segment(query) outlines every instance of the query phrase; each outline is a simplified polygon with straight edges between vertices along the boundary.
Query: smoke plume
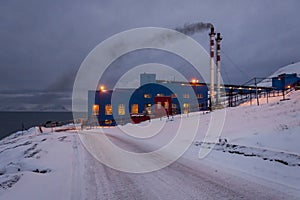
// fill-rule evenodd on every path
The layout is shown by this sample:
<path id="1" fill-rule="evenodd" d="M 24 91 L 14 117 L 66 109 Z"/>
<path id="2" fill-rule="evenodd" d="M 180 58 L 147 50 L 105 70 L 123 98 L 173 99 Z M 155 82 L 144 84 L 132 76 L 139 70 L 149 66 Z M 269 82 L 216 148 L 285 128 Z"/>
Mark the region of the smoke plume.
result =
<path id="1" fill-rule="evenodd" d="M 194 23 L 190 24 L 186 23 L 183 27 L 179 27 L 175 28 L 175 30 L 184 34 L 188 35 L 192 35 L 198 32 L 202 32 L 207 30 L 213 27 L 213 24 L 209 23 L 199 22 L 198 23 Z"/>

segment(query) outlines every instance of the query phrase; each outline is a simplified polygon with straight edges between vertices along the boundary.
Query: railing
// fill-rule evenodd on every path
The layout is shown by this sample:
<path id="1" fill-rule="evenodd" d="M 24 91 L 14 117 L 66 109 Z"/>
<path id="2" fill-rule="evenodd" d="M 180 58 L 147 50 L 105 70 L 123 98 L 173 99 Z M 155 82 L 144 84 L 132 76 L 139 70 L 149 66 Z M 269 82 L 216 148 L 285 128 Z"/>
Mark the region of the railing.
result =
<path id="1" fill-rule="evenodd" d="M 288 95 L 296 88 L 292 87 L 285 90 L 280 90 L 262 91 L 258 91 L 256 94 L 256 91 L 254 91 L 250 93 L 247 94 L 233 93 L 229 96 L 229 95 L 226 96 L 225 105 L 225 107 L 234 107 L 238 106 L 243 103 L 248 102 L 251 104 L 249 105 L 259 105 L 261 100 L 260 99 L 264 97 L 264 99 L 265 97 L 268 104 L 269 100 L 275 97 L 280 97 L 281 95 L 283 100 L 287 99 L 286 98 L 286 95 Z"/>

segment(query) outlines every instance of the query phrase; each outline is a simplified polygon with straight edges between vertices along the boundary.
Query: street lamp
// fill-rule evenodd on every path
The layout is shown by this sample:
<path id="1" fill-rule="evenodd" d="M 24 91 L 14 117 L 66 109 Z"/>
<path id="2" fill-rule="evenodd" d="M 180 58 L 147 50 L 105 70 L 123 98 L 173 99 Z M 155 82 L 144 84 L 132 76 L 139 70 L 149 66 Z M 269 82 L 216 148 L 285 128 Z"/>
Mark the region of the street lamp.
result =
<path id="1" fill-rule="evenodd" d="M 99 88 L 100 90 L 100 92 L 105 90 L 105 88 L 102 84 Z"/>
<path id="2" fill-rule="evenodd" d="M 200 81 L 196 79 L 192 79 L 192 81 L 190 81 L 194 84 L 199 82 Z"/>
<path id="3" fill-rule="evenodd" d="M 102 109 L 103 111 L 102 107 L 103 109 L 102 102 L 102 93 L 105 89 L 106 88 L 102 85 L 100 85 L 99 90 L 99 99 L 100 103 L 99 101 L 100 106 L 98 107 L 100 107 L 99 110 L 99 124 L 101 127 L 102 117 Z"/>

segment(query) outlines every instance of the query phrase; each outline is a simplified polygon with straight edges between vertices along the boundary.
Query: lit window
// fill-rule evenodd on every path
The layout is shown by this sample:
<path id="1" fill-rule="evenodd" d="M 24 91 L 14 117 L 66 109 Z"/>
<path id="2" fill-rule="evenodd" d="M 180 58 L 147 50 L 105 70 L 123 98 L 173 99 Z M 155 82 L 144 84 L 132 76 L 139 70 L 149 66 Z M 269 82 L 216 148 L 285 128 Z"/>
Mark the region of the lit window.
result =
<path id="1" fill-rule="evenodd" d="M 184 110 L 184 114 L 185 114 L 189 113 L 190 105 L 191 104 L 185 103 L 183 105 Z"/>
<path id="2" fill-rule="evenodd" d="M 197 94 L 197 98 L 199 99 L 203 98 L 203 94 Z"/>
<path id="3" fill-rule="evenodd" d="M 144 98 L 151 98 L 151 94 L 144 94 Z"/>
<path id="4" fill-rule="evenodd" d="M 174 92 L 171 96 L 171 98 L 177 98 L 177 96 Z"/>
<path id="5" fill-rule="evenodd" d="M 105 104 L 105 114 L 108 115 L 112 115 L 112 108 L 111 104 L 107 104 L 106 106 Z"/>
<path id="6" fill-rule="evenodd" d="M 92 106 L 92 114 L 95 115 L 99 115 L 99 105 L 95 104 Z"/>
<path id="7" fill-rule="evenodd" d="M 118 107 L 118 114 L 121 115 L 125 115 L 125 105 L 123 104 L 119 104 Z"/>
<path id="8" fill-rule="evenodd" d="M 147 115 L 151 114 L 152 110 L 151 112 L 151 106 L 153 105 L 149 104 L 145 104 L 144 108 L 145 106 L 145 110 L 146 114 L 149 114 Z"/>
<path id="9" fill-rule="evenodd" d="M 160 97 L 165 95 L 161 93 L 158 93 L 156 96 Z"/>
<path id="10" fill-rule="evenodd" d="M 184 93 L 183 98 L 190 98 L 190 95 L 189 94 L 185 94 Z"/>
<path id="11" fill-rule="evenodd" d="M 169 102 L 167 101 L 165 102 L 164 103 L 164 108 L 167 109 L 169 108 Z"/>
<path id="12" fill-rule="evenodd" d="M 131 107 L 131 113 L 134 114 L 138 114 L 138 104 L 132 104 Z"/>
<path id="13" fill-rule="evenodd" d="M 201 102 L 199 105 L 199 109 L 202 109 L 203 108 L 203 104 Z"/>

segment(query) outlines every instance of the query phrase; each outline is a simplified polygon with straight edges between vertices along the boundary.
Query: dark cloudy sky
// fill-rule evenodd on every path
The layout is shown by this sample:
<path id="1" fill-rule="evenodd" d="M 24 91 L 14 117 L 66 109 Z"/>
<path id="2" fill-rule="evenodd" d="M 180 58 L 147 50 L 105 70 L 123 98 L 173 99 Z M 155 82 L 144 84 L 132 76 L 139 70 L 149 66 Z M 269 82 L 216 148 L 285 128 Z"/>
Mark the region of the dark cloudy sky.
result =
<path id="1" fill-rule="evenodd" d="M 75 75 L 81 63 L 90 51 L 102 41 L 114 34 L 133 28 L 149 26 L 171 28 L 183 26 L 185 23 L 208 22 L 212 23 L 223 36 L 222 47 L 223 51 L 222 60 L 222 74 L 225 83 L 243 83 L 254 77 L 266 77 L 280 67 L 300 60 L 300 36 L 299 15 L 300 1 L 296 0 L 254 0 L 250 1 L 242 0 L 231 0 L 223 1 L 211 0 L 207 1 L 193 0 L 179 1 L 139 0 L 122 0 L 116 1 L 108 0 L 0 0 L 0 95 L 1 101 L 0 110 L 10 109 L 15 106 L 21 109 L 29 105 L 49 104 L 70 107 L 70 96 Z M 205 32 L 195 34 L 191 36 L 208 50 L 208 36 Z"/>

